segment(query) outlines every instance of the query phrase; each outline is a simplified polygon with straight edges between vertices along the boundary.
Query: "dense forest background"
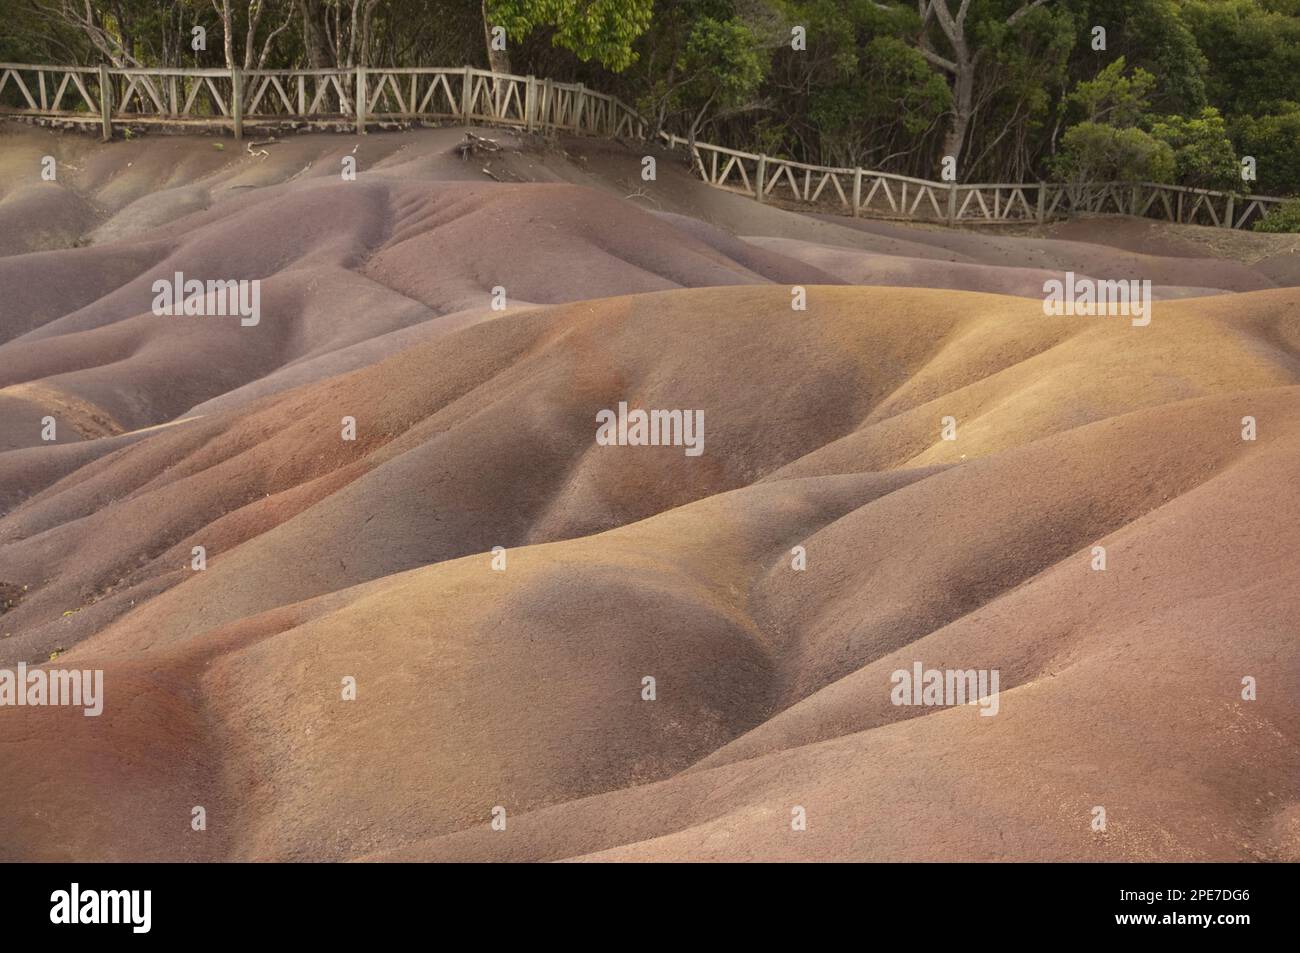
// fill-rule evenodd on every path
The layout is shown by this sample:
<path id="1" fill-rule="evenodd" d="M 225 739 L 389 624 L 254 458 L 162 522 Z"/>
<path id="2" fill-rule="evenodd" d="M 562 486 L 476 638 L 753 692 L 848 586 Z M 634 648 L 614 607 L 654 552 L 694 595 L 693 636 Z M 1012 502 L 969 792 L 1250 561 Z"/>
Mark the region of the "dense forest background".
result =
<path id="1" fill-rule="evenodd" d="M 0 62 L 249 68 L 472 65 L 586 84 L 622 97 L 662 128 L 721 144 L 823 164 L 865 167 L 939 179 L 945 157 L 953 157 L 958 181 L 1139 179 L 1270 194 L 1300 194 L 1300 0 L 745 0 L 56 0 L 0 0 Z M 1253 156 L 1257 179 L 1243 181 L 1241 162 Z M 493 27 L 503 28 L 504 49 L 492 49 Z M 204 49 L 195 49 L 195 27 L 202 27 Z"/>

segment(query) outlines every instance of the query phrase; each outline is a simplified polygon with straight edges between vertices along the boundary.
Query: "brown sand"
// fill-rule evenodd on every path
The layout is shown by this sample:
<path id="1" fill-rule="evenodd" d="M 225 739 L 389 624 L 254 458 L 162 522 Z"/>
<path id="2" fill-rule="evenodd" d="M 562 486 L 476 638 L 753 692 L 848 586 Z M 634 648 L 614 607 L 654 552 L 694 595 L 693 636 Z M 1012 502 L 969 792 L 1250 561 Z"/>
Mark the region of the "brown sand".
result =
<path id="1" fill-rule="evenodd" d="M 106 711 L 0 707 L 0 858 L 38 860 L 217 859 L 961 859 L 1300 859 L 1296 617 L 1300 596 L 1300 298 L 1281 249 L 1248 264 L 1166 231 L 1062 229 L 1052 238 L 815 219 L 707 189 L 663 157 L 657 183 L 638 183 L 639 154 L 598 142 L 543 149 L 503 133 L 492 180 L 451 153 L 460 131 L 294 138 L 257 157 L 188 137 L 112 144 L 0 126 L 0 166 L 21 179 L 51 149 L 76 167 L 42 194 L 13 183 L 0 195 L 0 219 L 22 223 L 46 213 L 50 234 L 0 247 L 6 301 L 0 335 L 0 668 L 20 661 L 105 670 Z M 1101 277 L 1149 277 L 1161 290 L 1148 328 L 1119 317 L 1045 317 L 1033 287 L 1064 270 Z M 262 323 L 150 314 L 151 281 L 173 273 L 262 278 Z M 595 413 L 618 404 L 704 410 L 706 448 L 596 446 Z M 890 674 L 923 665 L 1000 671 L 999 710 L 891 705 Z M 362 176 L 343 183 L 337 164 L 356 147 Z M 39 437 L 46 413 L 61 422 L 56 442 Z M 792 284 L 806 287 L 807 311 L 791 310 Z M 207 808 L 208 830 L 189 829 L 194 805 Z M 1242 417 L 1257 419 L 1259 440 L 1241 440 Z M 1258 679 L 1258 701 L 1242 700 L 1242 677 Z M 357 440 L 340 440 L 342 417 L 356 417 Z M 196 545 L 208 551 L 206 572 L 188 568 Z M 1095 545 L 1107 547 L 1107 571 L 1091 570 Z M 505 832 L 488 826 L 495 806 L 509 812 Z M 1107 830 L 1091 829 L 1094 806 L 1107 807 Z M 507 569 L 492 569 L 492 547 L 507 547 Z M 343 678 L 356 678 L 357 700 L 340 700 Z M 506 310 L 490 307 L 493 286 L 507 288 Z"/>

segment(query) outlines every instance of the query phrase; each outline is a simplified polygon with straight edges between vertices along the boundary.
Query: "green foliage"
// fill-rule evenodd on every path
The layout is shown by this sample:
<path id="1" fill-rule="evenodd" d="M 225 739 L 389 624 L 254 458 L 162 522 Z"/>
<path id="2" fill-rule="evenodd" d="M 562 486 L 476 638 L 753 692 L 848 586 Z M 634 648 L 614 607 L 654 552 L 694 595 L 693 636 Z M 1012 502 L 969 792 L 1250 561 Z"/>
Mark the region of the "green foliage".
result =
<path id="1" fill-rule="evenodd" d="M 1087 118 L 1067 130 L 1053 168 L 1057 175 L 1075 181 L 1088 179 L 1169 182 L 1199 188 L 1232 189 L 1239 182 L 1239 168 L 1224 118 L 1218 110 L 1208 106 L 1191 118 L 1179 115 L 1154 116 L 1149 113 L 1152 94 L 1157 85 L 1156 77 L 1139 67 L 1126 74 L 1126 59 L 1121 56 L 1100 71 L 1094 79 L 1080 81 L 1065 99 Z"/>
<path id="2" fill-rule="evenodd" d="M 1296 4 L 1261 3 L 1257 0 L 1186 0 L 1181 11 L 1209 62 L 1207 85 L 1210 101 L 1228 115 L 1278 112 L 1283 101 L 1300 101 L 1300 16 Z"/>
<path id="3" fill-rule="evenodd" d="M 672 117 L 682 133 L 697 129 L 710 113 L 741 112 L 754 100 L 767 74 L 769 58 L 755 25 L 738 16 L 730 0 L 661 0 L 660 18 L 638 44 L 643 57 L 632 77 L 640 91 L 636 101 L 641 111 L 663 125 Z"/>
<path id="4" fill-rule="evenodd" d="M 765 63 L 757 44 L 757 39 L 748 26 L 738 18 L 720 20 L 705 16 L 694 25 L 678 65 L 680 71 L 691 78 L 689 84 L 697 98 L 712 99 L 715 105 L 727 107 L 739 105 L 756 92 L 765 75 Z"/>
<path id="5" fill-rule="evenodd" d="M 906 155 L 905 171 L 928 172 L 932 142 L 952 102 L 948 82 L 928 65 L 914 43 L 920 25 L 914 5 L 881 8 L 868 0 L 782 0 L 778 6 L 784 21 L 768 36 L 773 49 L 771 73 L 763 91 L 777 99 L 776 108 L 784 117 L 787 136 L 779 151 L 809 161 L 840 165 L 871 164 Z M 794 23 L 807 28 L 807 50 L 791 50 L 789 29 Z"/>
<path id="6" fill-rule="evenodd" d="M 1232 135 L 1240 155 L 1255 157 L 1258 181 L 1249 185 L 1251 191 L 1264 194 L 1300 194 L 1300 106 L 1293 105 L 1289 112 L 1256 117 L 1248 115 L 1240 117 L 1232 127 Z"/>
<path id="7" fill-rule="evenodd" d="M 753 150 L 762 154 L 776 155 L 781 153 L 789 137 L 789 128 L 788 123 L 766 116 L 762 116 L 751 127 L 751 133 L 749 143 Z"/>
<path id="8" fill-rule="evenodd" d="M 1159 78 L 1152 100 L 1153 107 L 1163 113 L 1193 113 L 1207 104 L 1206 77 L 1208 66 L 1204 48 L 1182 17 L 1186 0 L 1071 0 L 1067 5 L 1076 11 L 1081 37 L 1075 58 L 1075 74 L 1096 72 L 1099 65 L 1123 55 L 1129 64 Z M 1103 53 L 1091 50 L 1091 29 L 1095 25 L 1106 27 L 1108 48 Z"/>
<path id="9" fill-rule="evenodd" d="M 1151 133 L 1157 139 L 1168 144 L 1173 151 L 1176 181 L 1182 185 L 1202 188 L 1230 190 L 1238 186 L 1240 179 L 1240 167 L 1222 116 L 1215 107 L 1207 107 L 1194 119 L 1175 115 L 1163 117 L 1151 123 Z"/>
<path id="10" fill-rule="evenodd" d="M 1086 122 L 1095 123 L 1103 122 L 1116 127 L 1124 128 L 1138 125 L 1150 106 L 1150 96 L 1156 85 L 1156 77 L 1141 68 L 1134 69 L 1131 76 L 1125 76 L 1126 59 L 1120 56 L 1098 73 L 1094 79 L 1078 82 L 1066 102 L 1079 106 Z"/>
<path id="11" fill-rule="evenodd" d="M 1063 147 L 1054 164 L 1054 170 L 1060 178 L 1070 181 L 1173 182 L 1176 170 L 1174 150 L 1169 144 L 1136 127 L 1119 128 L 1105 123 L 1083 122 L 1070 128 L 1063 138 Z"/>
<path id="12" fill-rule="evenodd" d="M 552 27 L 552 44 L 571 51 L 584 63 L 594 59 L 615 72 L 626 70 L 638 57 L 632 43 L 650 26 L 653 0 L 489 0 L 487 7 L 491 23 L 506 27 L 507 36 L 520 40 L 539 27 Z"/>
<path id="13" fill-rule="evenodd" d="M 1261 232 L 1284 233 L 1295 233 L 1300 232 L 1300 197 L 1284 203 L 1276 207 L 1254 224 L 1253 230 Z"/>
<path id="14" fill-rule="evenodd" d="M 879 123 L 891 119 L 900 123 L 909 134 L 921 134 L 951 107 L 951 92 L 942 78 L 933 72 L 918 51 L 895 37 L 880 36 L 871 40 L 866 48 L 862 71 L 866 81 L 863 104 L 866 115 Z"/>
<path id="15" fill-rule="evenodd" d="M 928 65 L 917 51 L 905 42 L 891 36 L 879 36 L 867 42 L 860 61 L 852 63 L 852 79 L 815 90 L 810 99 L 810 119 L 823 135 L 831 137 L 848 134 L 859 122 L 869 126 L 898 122 L 909 135 L 923 135 L 951 106 L 951 93 L 946 83 Z"/>
<path id="16" fill-rule="evenodd" d="M 1039 177 L 1035 168 L 1050 146 L 1049 130 L 1058 102 L 1058 92 L 1068 87 L 1070 57 L 1079 40 L 1080 29 L 1069 4 L 1051 4 L 1034 9 L 1014 26 L 1007 26 L 1004 17 L 1019 4 L 995 8 L 1001 16 L 975 22 L 975 34 L 984 52 L 978 74 L 985 102 L 968 132 L 967 150 L 962 162 L 967 180 L 1000 181 Z"/>

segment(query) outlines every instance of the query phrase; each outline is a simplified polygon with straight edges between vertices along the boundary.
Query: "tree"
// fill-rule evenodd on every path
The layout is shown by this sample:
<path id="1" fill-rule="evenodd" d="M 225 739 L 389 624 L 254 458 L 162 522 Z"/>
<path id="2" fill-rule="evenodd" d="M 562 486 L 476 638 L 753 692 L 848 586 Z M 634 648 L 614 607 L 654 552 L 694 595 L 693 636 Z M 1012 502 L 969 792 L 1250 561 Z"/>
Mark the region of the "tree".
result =
<path id="1" fill-rule="evenodd" d="M 495 71 L 509 71 L 509 60 L 492 49 L 491 30 L 495 26 L 505 27 L 507 39 L 520 40 L 541 27 L 551 29 L 553 45 L 569 50 L 584 62 L 595 60 L 615 72 L 623 71 L 637 59 L 633 43 L 650 25 L 653 0 L 481 0 L 490 67 Z"/>
<path id="2" fill-rule="evenodd" d="M 1237 160 L 1221 113 L 1209 106 L 1190 118 L 1175 114 L 1161 116 L 1150 114 L 1152 95 L 1157 86 L 1156 76 L 1138 67 L 1127 73 L 1125 57 L 1120 56 L 1090 80 L 1080 81 L 1065 101 L 1082 115 L 1084 120 L 1068 129 L 1055 170 L 1069 180 L 1143 180 L 1174 182 L 1191 187 L 1229 189 L 1239 184 Z"/>
<path id="3" fill-rule="evenodd" d="M 1063 138 L 1062 149 L 1052 166 L 1061 179 L 1077 185 L 1087 182 L 1108 181 L 1133 182 L 1137 181 L 1172 182 L 1175 175 L 1174 152 L 1168 144 L 1135 127 L 1121 128 L 1102 123 L 1086 121 L 1069 128 Z"/>
<path id="4" fill-rule="evenodd" d="M 1249 191 L 1266 194 L 1300 194 L 1300 147 L 1300 105 L 1292 104 L 1291 110 L 1274 115 L 1258 116 L 1245 115 L 1230 125 L 1233 139 L 1240 155 L 1255 157 L 1259 182 L 1244 185 Z"/>
<path id="5" fill-rule="evenodd" d="M 1086 34 L 1072 61 L 1073 76 L 1096 72 L 1100 66 L 1122 55 L 1131 67 L 1141 67 L 1160 79 L 1152 92 L 1152 106 L 1162 112 L 1188 114 L 1206 106 L 1206 57 L 1183 17 L 1187 0 L 1072 0 L 1071 6 L 1077 8 L 1078 22 Z M 1106 29 L 1104 50 L 1093 50 L 1091 31 L 1095 24 Z"/>
<path id="6" fill-rule="evenodd" d="M 755 35 L 744 22 L 737 18 L 722 21 L 711 18 L 704 18 L 696 23 L 679 66 L 679 72 L 691 78 L 682 88 L 691 95 L 698 106 L 688 129 L 688 136 L 692 149 L 699 129 L 711 107 L 736 108 L 748 101 L 757 91 L 766 72 Z"/>
<path id="7" fill-rule="evenodd" d="M 949 126 L 943 142 L 943 154 L 959 161 L 970 124 L 975 114 L 975 91 L 976 75 L 986 52 L 986 46 L 975 47 L 972 31 L 968 31 L 968 20 L 972 0 L 960 0 L 955 13 L 951 7 L 952 0 L 917 0 L 921 26 L 917 41 L 919 50 L 928 62 L 952 78 L 953 102 Z M 1012 28 L 1032 10 L 1043 5 L 1047 0 L 1028 0 L 999 22 L 1002 28 Z M 940 37 L 949 50 L 946 56 L 940 53 L 934 43 Z"/>
<path id="8" fill-rule="evenodd" d="M 1061 151 L 1052 164 L 1054 172 L 1061 178 L 1076 184 L 1092 181 L 1140 181 L 1173 182 L 1176 170 L 1174 151 L 1170 145 L 1137 126 L 1147 118 L 1155 77 L 1139 67 L 1126 74 L 1126 60 L 1120 56 L 1091 79 L 1080 81 L 1066 98 L 1066 104 L 1082 115 L 1084 119 L 1068 129 L 1063 138 Z"/>
<path id="9" fill-rule="evenodd" d="M 311 69 L 325 69 L 335 65 L 326 30 L 325 7 L 323 0 L 296 0 L 301 26 L 302 41 L 308 64 Z"/>
<path id="10" fill-rule="evenodd" d="M 232 4 L 231 0 L 210 0 L 220 20 L 222 33 L 225 64 L 228 69 L 241 66 L 235 51 L 235 44 L 238 20 L 242 20 L 246 27 L 242 65 L 243 70 L 264 68 L 275 40 L 289 25 L 295 12 L 294 7 L 288 3 L 283 4 L 284 15 L 279 26 L 271 30 L 264 38 L 260 53 L 255 62 L 254 57 L 257 46 L 257 32 L 268 6 L 267 0 L 246 0 L 241 4 Z"/>
<path id="11" fill-rule="evenodd" d="M 1092 79 L 1079 81 L 1065 102 L 1081 108 L 1085 121 L 1095 123 L 1104 122 L 1117 127 L 1129 127 L 1137 125 L 1149 109 L 1151 95 L 1156 86 L 1156 77 L 1139 66 L 1126 76 L 1127 63 L 1124 56 L 1119 56 Z"/>
<path id="12" fill-rule="evenodd" d="M 862 57 L 839 82 L 819 83 L 810 96 L 809 121 L 817 132 L 820 158 L 838 165 L 884 166 L 909 158 L 908 173 L 928 174 L 933 135 L 951 109 L 951 93 L 945 81 L 932 70 L 915 48 L 895 36 L 875 36 L 862 47 Z"/>
<path id="13" fill-rule="evenodd" d="M 1288 12 L 1278 2 L 1262 3 L 1257 0 L 1184 0 L 1179 10 L 1208 62 L 1206 81 L 1208 101 L 1228 115 L 1260 114 L 1283 111 L 1282 103 L 1300 101 L 1300 5 L 1292 2 Z"/>
<path id="14" fill-rule="evenodd" d="M 1051 124 L 1058 111 L 1060 96 L 1069 85 L 1069 62 L 1082 36 L 1077 13 L 1069 6 L 1058 4 L 1037 9 L 1010 28 L 1002 20 L 986 21 L 978 29 L 985 52 L 978 71 L 972 118 L 963 147 L 959 174 L 967 181 L 1021 181 L 1036 177 L 1043 157 L 1051 154 L 1056 130 Z"/>
<path id="15" fill-rule="evenodd" d="M 141 50 L 137 50 L 137 38 L 151 32 L 160 16 L 157 5 L 131 0 L 115 4 L 109 9 L 104 9 L 104 5 L 74 0 L 60 0 L 45 8 L 46 16 L 58 19 L 80 31 L 96 52 L 115 67 L 139 67 L 145 65 L 146 58 Z"/>
<path id="16" fill-rule="evenodd" d="M 933 70 L 913 44 L 920 23 L 914 8 L 837 0 L 780 0 L 783 22 L 762 37 L 772 53 L 768 78 L 758 98 L 772 118 L 757 125 L 766 146 L 804 161 L 834 165 L 899 166 L 909 174 L 928 175 L 938 136 L 952 101 L 947 81 Z M 792 49 L 790 28 L 796 24 L 806 30 L 806 49 Z"/>
<path id="17" fill-rule="evenodd" d="M 1238 163 L 1234 149 L 1228 138 L 1226 125 L 1222 116 L 1215 107 L 1206 107 L 1198 116 L 1190 118 L 1174 115 L 1161 117 L 1151 123 L 1151 133 L 1157 139 L 1168 144 L 1173 151 L 1176 179 L 1179 184 L 1192 187 L 1229 190 L 1240 187 L 1241 183 Z"/>
<path id="18" fill-rule="evenodd" d="M 652 122 L 654 135 L 668 127 L 671 118 L 676 128 L 689 132 L 692 126 L 698 131 L 707 116 L 715 120 L 738 114 L 757 105 L 758 91 L 767 75 L 768 51 L 782 25 L 775 11 L 763 0 L 657 0 L 651 26 L 634 44 L 635 59 L 624 80 L 629 96 Z"/>

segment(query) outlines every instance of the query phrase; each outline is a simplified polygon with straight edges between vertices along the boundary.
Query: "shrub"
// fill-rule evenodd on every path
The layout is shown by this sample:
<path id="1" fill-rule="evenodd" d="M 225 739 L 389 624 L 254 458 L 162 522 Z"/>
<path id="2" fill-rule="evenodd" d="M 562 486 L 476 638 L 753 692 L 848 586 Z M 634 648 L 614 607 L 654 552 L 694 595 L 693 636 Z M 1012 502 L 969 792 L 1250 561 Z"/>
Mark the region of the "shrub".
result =
<path id="1" fill-rule="evenodd" d="M 1137 181 L 1172 182 L 1175 174 L 1174 150 L 1166 143 L 1137 128 L 1118 128 L 1102 123 L 1084 122 L 1071 127 L 1062 138 L 1062 150 L 1055 164 L 1055 171 L 1063 179 L 1076 182 L 1091 181 Z"/>
<path id="2" fill-rule="evenodd" d="M 1254 224 L 1253 230 L 1261 232 L 1284 233 L 1295 233 L 1300 232 L 1300 199 L 1292 199 L 1276 207 Z"/>
<path id="3" fill-rule="evenodd" d="M 1166 143 L 1173 149 L 1176 180 L 1180 185 L 1213 189 L 1234 189 L 1240 186 L 1240 167 L 1231 143 L 1228 138 L 1226 124 L 1218 110 L 1210 107 L 1201 111 L 1200 115 L 1190 118 L 1174 115 L 1162 117 L 1152 123 L 1151 132 L 1154 137 Z"/>
<path id="4" fill-rule="evenodd" d="M 1300 105 L 1292 110 L 1274 115 L 1241 117 L 1234 123 L 1233 134 L 1242 155 L 1254 156 L 1257 164 L 1258 183 L 1248 183 L 1245 187 L 1248 191 L 1266 194 L 1296 194 L 1300 192 Z"/>

